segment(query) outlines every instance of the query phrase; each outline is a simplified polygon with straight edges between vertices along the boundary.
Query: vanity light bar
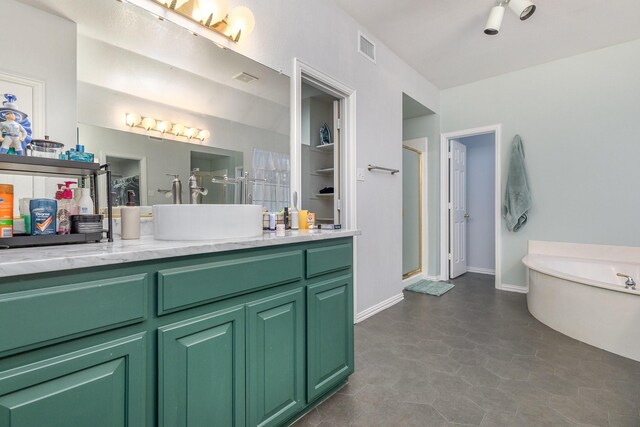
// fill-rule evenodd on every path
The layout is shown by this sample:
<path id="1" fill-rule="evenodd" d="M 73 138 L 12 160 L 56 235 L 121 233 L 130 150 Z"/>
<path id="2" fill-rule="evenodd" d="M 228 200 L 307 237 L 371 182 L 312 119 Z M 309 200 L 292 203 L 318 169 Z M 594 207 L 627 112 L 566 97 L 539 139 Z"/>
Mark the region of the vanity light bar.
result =
<path id="1" fill-rule="evenodd" d="M 195 138 L 203 141 L 210 137 L 210 132 L 205 129 L 199 129 L 186 126 L 179 123 L 174 124 L 168 121 L 159 120 L 149 117 L 143 117 L 139 114 L 135 113 L 127 113 L 125 122 L 128 127 L 138 127 L 150 131 L 156 131 L 163 134 L 170 133 L 176 136 L 183 136 L 189 139 Z"/>

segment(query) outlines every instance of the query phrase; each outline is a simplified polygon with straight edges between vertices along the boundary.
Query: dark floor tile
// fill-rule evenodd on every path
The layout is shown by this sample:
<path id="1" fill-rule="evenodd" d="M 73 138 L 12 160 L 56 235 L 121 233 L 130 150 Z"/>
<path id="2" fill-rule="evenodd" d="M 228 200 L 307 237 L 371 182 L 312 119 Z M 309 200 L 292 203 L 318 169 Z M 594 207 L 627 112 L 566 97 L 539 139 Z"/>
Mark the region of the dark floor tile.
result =
<path id="1" fill-rule="evenodd" d="M 296 426 L 321 427 L 372 426 L 425 426 L 469 425 L 522 427 L 533 426 L 640 426 L 640 363 L 601 350 L 567 337 L 537 321 L 528 313 L 525 295 L 496 291 L 492 276 L 467 273 L 454 281 L 456 288 L 439 298 L 406 291 L 404 301 L 355 326 L 355 351 L 356 371 L 346 386 L 297 422 Z"/>

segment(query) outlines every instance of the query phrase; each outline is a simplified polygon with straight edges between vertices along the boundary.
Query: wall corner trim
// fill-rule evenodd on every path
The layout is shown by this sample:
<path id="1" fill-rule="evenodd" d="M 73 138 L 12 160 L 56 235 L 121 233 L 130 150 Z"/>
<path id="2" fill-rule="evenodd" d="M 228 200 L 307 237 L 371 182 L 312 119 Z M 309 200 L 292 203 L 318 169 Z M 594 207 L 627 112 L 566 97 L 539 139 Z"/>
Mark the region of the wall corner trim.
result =
<path id="1" fill-rule="evenodd" d="M 528 286 L 523 286 L 504 283 L 502 283 L 500 289 L 504 291 L 511 292 L 519 293 L 523 293 L 525 294 L 529 292 L 529 290 Z"/>
<path id="2" fill-rule="evenodd" d="M 368 318 L 404 300 L 404 296 L 403 292 L 400 293 L 389 298 L 371 307 L 364 310 L 356 315 L 355 322 L 353 323 L 359 323 Z"/>

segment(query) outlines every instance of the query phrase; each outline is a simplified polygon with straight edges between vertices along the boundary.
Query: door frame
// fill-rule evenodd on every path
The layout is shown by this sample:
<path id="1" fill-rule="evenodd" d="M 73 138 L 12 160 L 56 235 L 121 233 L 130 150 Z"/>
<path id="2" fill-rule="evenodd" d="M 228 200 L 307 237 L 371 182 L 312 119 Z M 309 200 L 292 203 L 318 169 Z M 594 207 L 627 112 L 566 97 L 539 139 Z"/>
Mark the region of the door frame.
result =
<path id="1" fill-rule="evenodd" d="M 495 189 L 495 274 L 495 289 L 503 289 L 501 278 L 501 239 L 502 229 L 501 206 L 501 124 L 487 126 L 445 133 L 441 133 L 440 155 L 441 153 L 440 168 L 440 272 L 440 280 L 449 280 L 449 254 L 450 250 L 449 239 L 450 230 L 449 217 L 449 140 L 494 133 L 495 139 Z"/>
<path id="2" fill-rule="evenodd" d="M 301 197 L 302 183 L 301 167 L 302 111 L 302 82 L 308 83 L 319 88 L 338 99 L 341 104 L 341 153 L 340 171 L 342 184 L 341 195 L 341 215 L 343 229 L 357 229 L 356 176 L 356 90 L 294 56 L 292 78 L 290 79 L 291 129 L 290 149 L 291 169 L 291 196 L 295 190 Z M 354 313 L 358 313 L 357 306 L 358 278 L 357 260 L 358 236 L 353 237 L 353 277 L 354 299 Z"/>
<path id="3" fill-rule="evenodd" d="M 423 223 L 426 219 L 422 217 L 426 209 L 423 209 L 423 204 L 426 197 L 423 196 L 423 192 L 426 187 L 424 184 L 424 152 L 407 144 L 412 141 L 416 142 L 426 140 L 425 138 L 408 141 L 403 141 L 402 149 L 406 149 L 416 153 L 419 155 L 419 199 L 418 203 L 419 209 L 419 255 L 418 253 L 419 261 L 419 265 L 418 269 L 403 274 L 401 279 L 406 280 L 423 273 L 425 264 L 424 259 L 425 250 L 424 245 L 423 232 L 424 230 Z M 403 210 L 404 208 L 404 201 L 403 203 Z"/>

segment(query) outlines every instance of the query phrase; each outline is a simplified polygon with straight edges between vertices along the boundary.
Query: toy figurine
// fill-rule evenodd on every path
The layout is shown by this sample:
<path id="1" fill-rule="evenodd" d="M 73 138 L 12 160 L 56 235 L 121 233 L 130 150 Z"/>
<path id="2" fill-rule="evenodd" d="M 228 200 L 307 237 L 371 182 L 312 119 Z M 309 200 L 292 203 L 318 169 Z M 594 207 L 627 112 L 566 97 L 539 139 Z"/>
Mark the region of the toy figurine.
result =
<path id="1" fill-rule="evenodd" d="M 15 152 L 18 156 L 25 154 L 26 146 L 31 142 L 32 138 L 31 124 L 27 114 L 19 110 L 16 105 L 17 97 L 11 94 L 4 94 L 5 99 L 0 107 L 0 142 L 1 144 L 0 153 L 3 154 Z"/>
<path id="2" fill-rule="evenodd" d="M 27 133 L 24 127 L 15 121 L 15 116 L 13 112 L 8 112 L 6 115 L 6 121 L 0 122 L 0 141 L 2 145 L 0 149 L 0 154 L 4 154 L 8 153 L 9 149 L 13 147 L 17 155 L 23 155 L 23 149 L 22 142 L 27 138 Z"/>

